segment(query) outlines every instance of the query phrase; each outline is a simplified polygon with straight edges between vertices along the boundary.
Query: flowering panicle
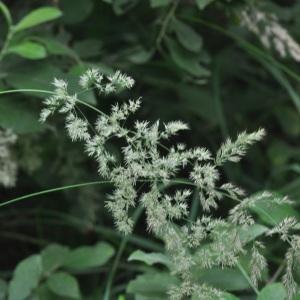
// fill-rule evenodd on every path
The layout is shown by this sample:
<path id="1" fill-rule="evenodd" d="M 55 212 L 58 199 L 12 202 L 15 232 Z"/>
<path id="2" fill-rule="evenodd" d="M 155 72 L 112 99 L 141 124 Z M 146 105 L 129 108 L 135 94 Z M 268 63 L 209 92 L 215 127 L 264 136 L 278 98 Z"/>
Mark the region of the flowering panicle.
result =
<path id="1" fill-rule="evenodd" d="M 17 137 L 11 130 L 4 130 L 0 128 L 0 184 L 4 186 L 5 187 L 11 187 L 15 186 L 17 174 L 17 164 L 12 154 L 11 147 L 12 145 L 16 143 Z"/>
<path id="2" fill-rule="evenodd" d="M 241 237 L 241 228 L 254 225 L 254 217 L 250 214 L 256 203 L 268 197 L 270 203 L 283 204 L 289 203 L 288 198 L 278 197 L 266 192 L 245 198 L 245 194 L 243 190 L 231 183 L 221 184 L 222 178 L 218 168 L 228 161 L 237 162 L 244 156 L 249 146 L 262 139 L 265 134 L 263 128 L 249 134 L 243 131 L 234 142 L 229 138 L 220 148 L 215 158 L 207 149 L 199 147 L 189 149 L 182 143 L 175 144 L 169 148 L 163 145 L 164 141 L 184 130 L 188 130 L 188 125 L 180 121 L 174 121 L 166 123 L 142 121 L 136 121 L 131 129 L 125 126 L 125 120 L 138 110 L 141 104 L 140 99 L 112 105 L 110 113 L 106 114 L 97 109 L 93 108 L 99 115 L 95 123 L 91 125 L 76 106 L 81 105 L 91 106 L 78 99 L 77 95 L 70 95 L 67 90 L 67 83 L 62 80 L 54 80 L 54 94 L 44 101 L 45 106 L 41 114 L 41 122 L 55 112 L 66 114 L 66 128 L 72 140 L 84 142 L 86 153 L 97 161 L 99 175 L 114 184 L 114 189 L 109 196 L 106 206 L 112 215 L 118 230 L 125 234 L 132 233 L 134 223 L 130 214 L 133 207 L 139 205 L 144 208 L 148 230 L 164 241 L 166 249 L 172 261 L 172 272 L 181 279 L 181 286 L 170 289 L 169 294 L 171 299 L 181 299 L 192 296 L 207 300 L 223 299 L 219 290 L 197 281 L 193 274 L 193 268 L 207 269 L 214 267 L 235 267 L 241 254 L 245 254 L 247 241 Z M 95 68 L 87 71 L 80 77 L 79 84 L 83 89 L 94 88 L 101 93 L 108 94 L 124 89 L 131 89 L 135 80 L 119 71 L 108 77 Z M 192 187 L 198 195 L 202 210 L 207 213 L 217 208 L 222 199 L 233 198 L 238 204 L 230 210 L 227 218 L 220 219 L 209 215 L 200 217 L 194 222 L 183 224 L 189 214 Z M 259 251 L 261 244 L 253 245 L 252 256 L 252 280 L 256 284 L 261 277 L 264 261 Z M 288 234 L 291 228 L 298 229 L 297 225 L 289 221 L 276 227 L 270 233 Z M 118 156 L 109 152 L 108 144 L 114 138 L 120 139 L 122 145 Z M 186 179 L 178 179 L 179 174 L 188 174 Z M 178 188 L 166 191 L 171 185 Z M 190 188 L 180 188 L 179 185 L 184 185 Z M 288 277 L 285 282 L 292 281 Z"/>
<path id="3" fill-rule="evenodd" d="M 266 13 L 258 10 L 252 7 L 249 7 L 241 12 L 241 21 L 244 26 L 250 31 L 254 33 L 260 40 L 263 45 L 268 49 L 275 49 L 280 56 L 284 58 L 288 56 L 288 55 L 298 62 L 300 61 L 300 46 L 290 35 L 287 30 L 280 25 L 277 18 L 274 14 Z"/>
<path id="4" fill-rule="evenodd" d="M 295 217 L 288 217 L 286 218 L 270 230 L 268 231 L 268 235 L 279 234 L 282 240 L 284 241 L 288 241 L 290 236 L 291 231 L 295 231 L 300 230 L 300 224 L 296 219 Z"/>
<path id="5" fill-rule="evenodd" d="M 265 269 L 266 269 L 267 265 L 267 263 L 265 257 L 261 254 L 261 250 L 265 248 L 263 244 L 261 242 L 255 241 L 253 247 L 252 246 L 251 257 L 250 265 L 251 273 L 251 279 L 254 285 L 256 286 L 258 285 L 258 281 L 262 278 L 262 274 Z"/>
<path id="6" fill-rule="evenodd" d="M 261 140 L 265 135 L 265 130 L 263 129 L 259 129 L 258 131 L 248 134 L 245 132 L 240 133 L 235 141 L 232 141 L 230 138 L 222 145 L 217 153 L 215 163 L 216 161 L 216 165 L 221 166 L 227 161 L 235 162 L 239 162 L 240 160 L 245 154 L 248 148 L 253 144 Z"/>

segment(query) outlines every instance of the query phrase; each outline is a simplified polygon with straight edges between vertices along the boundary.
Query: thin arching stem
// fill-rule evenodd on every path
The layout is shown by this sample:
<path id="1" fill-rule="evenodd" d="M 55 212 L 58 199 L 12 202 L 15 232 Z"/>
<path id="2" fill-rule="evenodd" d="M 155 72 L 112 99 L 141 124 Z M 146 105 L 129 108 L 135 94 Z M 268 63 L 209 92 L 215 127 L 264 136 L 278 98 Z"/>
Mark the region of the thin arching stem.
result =
<path id="1" fill-rule="evenodd" d="M 50 189 L 44 190 L 37 192 L 29 194 L 24 195 L 7 201 L 2 203 L 0 203 L 0 207 L 2 207 L 21 201 L 25 199 L 32 198 L 42 195 L 60 191 L 65 190 L 79 188 L 87 186 L 96 185 L 107 184 L 111 184 L 111 181 L 91 181 L 93 182 L 88 182 L 70 185 L 58 187 Z"/>

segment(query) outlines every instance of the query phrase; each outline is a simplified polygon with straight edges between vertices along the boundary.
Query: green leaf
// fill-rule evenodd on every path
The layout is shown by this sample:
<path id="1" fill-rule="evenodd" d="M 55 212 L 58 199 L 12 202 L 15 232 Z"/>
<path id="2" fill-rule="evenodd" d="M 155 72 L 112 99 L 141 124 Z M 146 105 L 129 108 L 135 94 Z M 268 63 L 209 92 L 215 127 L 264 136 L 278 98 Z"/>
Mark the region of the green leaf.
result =
<path id="1" fill-rule="evenodd" d="M 144 274 L 137 276 L 135 280 L 130 281 L 126 289 L 127 293 L 135 294 L 141 296 L 150 298 L 148 297 L 153 297 L 153 300 L 156 299 L 158 300 L 163 299 L 167 299 L 167 292 L 171 285 L 178 285 L 179 283 L 177 278 L 173 276 L 168 273 L 161 272 L 159 273 L 150 273 Z"/>
<path id="2" fill-rule="evenodd" d="M 150 4 L 152 8 L 155 8 L 169 5 L 170 4 L 172 0 L 150 0 Z"/>
<path id="3" fill-rule="evenodd" d="M 57 78 L 65 78 L 68 82 L 68 90 L 70 94 L 78 93 L 78 74 L 64 74 L 61 69 L 47 61 L 41 64 L 37 61 L 32 61 L 31 64 L 23 64 L 15 68 L 13 72 L 9 72 L 6 80 L 9 84 L 15 88 L 22 89 L 38 89 L 51 90 L 52 88 L 51 83 L 54 77 Z M 92 90 L 88 90 L 80 94 L 80 97 L 82 100 L 92 104 L 96 104 L 96 100 L 94 92 Z M 26 95 L 31 95 L 38 96 L 44 99 L 46 94 L 42 93 L 33 92 L 29 93 L 27 92 Z M 24 74 L 29 74 L 32 76 L 24 76 Z M 37 113 L 37 120 L 39 117 Z"/>
<path id="4" fill-rule="evenodd" d="M 17 266 L 14 272 L 12 280 L 9 285 L 9 300 L 22 300 L 27 298 L 31 293 L 38 285 L 40 278 L 42 274 L 42 270 L 41 257 L 38 255 L 33 255 L 20 262 Z"/>
<path id="5" fill-rule="evenodd" d="M 201 10 L 205 9 L 208 5 L 212 3 L 214 0 L 196 0 L 196 4 L 199 9 Z"/>
<path id="6" fill-rule="evenodd" d="M 64 263 L 70 252 L 70 250 L 66 247 L 60 245 L 54 244 L 53 244 L 44 249 L 41 254 L 42 258 L 42 264 L 44 273 L 52 272 L 54 270 L 62 266 Z"/>
<path id="7" fill-rule="evenodd" d="M 198 279 L 200 283 L 205 283 L 225 291 L 236 291 L 243 290 L 249 288 L 249 284 L 247 280 L 243 276 L 238 269 L 234 269 L 226 268 L 222 269 L 214 268 L 207 270 L 203 271 L 199 270 L 195 270 L 195 275 Z"/>
<path id="8" fill-rule="evenodd" d="M 7 297 L 7 292 L 8 286 L 6 282 L 7 281 L 5 281 L 1 279 L 0 280 L 0 300 L 5 300 Z"/>
<path id="9" fill-rule="evenodd" d="M 41 44 L 30 41 L 25 41 L 21 43 L 11 47 L 8 49 L 8 53 L 12 53 L 28 59 L 34 59 L 32 60 L 38 59 L 42 59 L 46 57 L 47 53 L 45 47 Z"/>
<path id="10" fill-rule="evenodd" d="M 290 205 L 286 204 L 282 205 L 271 203 L 271 198 L 274 197 L 280 197 L 280 195 L 274 193 L 269 197 L 267 197 L 263 199 L 256 203 L 252 210 L 259 215 L 260 219 L 266 223 L 266 224 L 275 225 L 274 223 L 278 224 L 280 222 L 285 218 L 293 216 L 297 218 L 299 217 L 299 213 Z"/>
<path id="11" fill-rule="evenodd" d="M 143 46 L 138 46 L 133 49 L 132 50 L 128 56 L 128 60 L 133 63 L 136 64 L 143 64 L 149 61 L 153 55 L 155 51 L 151 50 L 147 50 L 142 47 Z"/>
<path id="12" fill-rule="evenodd" d="M 259 236 L 263 234 L 267 231 L 268 231 L 268 227 L 259 224 L 255 224 L 245 229 L 241 228 L 239 232 L 239 235 L 242 243 L 247 243 L 255 239 Z"/>
<path id="13" fill-rule="evenodd" d="M 203 43 L 201 36 L 191 27 L 180 21 L 175 19 L 173 23 L 173 24 L 178 41 L 180 42 L 182 46 L 186 48 L 187 50 L 195 52 L 199 52 L 201 50 Z"/>
<path id="14" fill-rule="evenodd" d="M 64 266 L 73 270 L 86 270 L 86 269 L 99 267 L 103 265 L 112 257 L 114 253 L 114 249 L 108 244 L 104 242 L 100 242 L 94 246 L 84 246 L 76 249 L 70 252 L 70 253 L 66 259 Z"/>
<path id="15" fill-rule="evenodd" d="M 268 285 L 262 289 L 257 298 L 257 300 L 285 300 L 287 295 L 286 292 L 286 291 L 282 283 L 274 283 Z"/>
<path id="16" fill-rule="evenodd" d="M 63 43 L 56 39 L 48 37 L 34 37 L 30 39 L 36 41 L 39 43 L 45 46 L 49 54 L 60 55 L 68 56 L 76 60 L 78 59 L 76 52 Z"/>
<path id="17" fill-rule="evenodd" d="M 199 77 L 206 77 L 210 75 L 210 72 L 199 64 L 199 60 L 197 56 L 193 55 L 176 42 L 170 39 L 167 40 L 167 45 L 169 49 L 172 58 L 176 65 L 187 72 L 194 76 Z"/>
<path id="18" fill-rule="evenodd" d="M 7 98 L 2 97 L 0 100 L 0 126 L 13 129 L 17 134 L 33 133 L 42 130 L 44 126 L 38 121 L 39 117 L 39 112 L 35 113 L 31 106 L 27 104 L 25 99 Z"/>
<path id="19" fill-rule="evenodd" d="M 164 265 L 168 267 L 169 269 L 172 264 L 169 258 L 165 255 L 161 253 L 146 253 L 140 250 L 138 250 L 134 252 L 129 256 L 128 261 L 140 261 L 146 263 L 147 265 L 151 265 L 159 263 Z"/>
<path id="20" fill-rule="evenodd" d="M 22 19 L 15 27 L 15 31 L 19 31 L 27 29 L 38 25 L 58 18 L 62 15 L 62 13 L 58 8 L 54 7 L 41 7 L 31 12 Z"/>
<path id="21" fill-rule="evenodd" d="M 47 285 L 50 291 L 51 291 L 57 295 L 62 297 L 66 297 L 74 299 L 79 299 L 80 297 L 80 292 L 78 283 L 76 279 L 72 276 L 66 273 L 62 272 L 58 272 L 50 276 L 47 280 Z"/>

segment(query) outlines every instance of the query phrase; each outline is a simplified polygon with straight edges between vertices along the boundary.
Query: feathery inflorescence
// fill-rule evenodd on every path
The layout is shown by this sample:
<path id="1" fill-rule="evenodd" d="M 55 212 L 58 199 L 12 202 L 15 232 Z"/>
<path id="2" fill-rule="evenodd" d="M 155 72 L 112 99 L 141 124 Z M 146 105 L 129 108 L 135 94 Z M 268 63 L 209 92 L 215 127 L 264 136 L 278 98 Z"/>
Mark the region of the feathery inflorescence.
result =
<path id="1" fill-rule="evenodd" d="M 298 62 L 300 61 L 300 46 L 290 35 L 286 29 L 282 27 L 277 18 L 274 14 L 263 12 L 251 6 L 243 10 L 241 14 L 241 21 L 244 26 L 250 31 L 254 33 L 260 40 L 263 45 L 268 49 L 274 49 L 280 56 L 284 58 L 289 56 L 293 59 Z"/>
<path id="2" fill-rule="evenodd" d="M 172 272 L 181 279 L 181 285 L 170 289 L 169 293 L 170 299 L 181 299 L 193 295 L 199 299 L 211 300 L 223 299 L 222 292 L 209 285 L 197 281 L 193 274 L 193 268 L 202 269 L 236 267 L 239 262 L 239 258 L 249 250 L 251 254 L 251 276 L 253 285 L 257 285 L 267 264 L 262 253 L 263 247 L 262 243 L 256 240 L 250 248 L 247 241 L 241 237 L 241 231 L 254 224 L 253 208 L 263 199 L 268 198 L 269 202 L 278 205 L 289 203 L 287 198 L 274 197 L 271 193 L 266 192 L 246 197 L 244 191 L 232 183 L 223 183 L 219 169 L 227 162 L 238 162 L 245 154 L 249 146 L 262 139 L 266 132 L 262 129 L 250 134 L 243 132 L 235 140 L 228 139 L 220 148 L 215 157 L 205 148 L 199 147 L 188 149 L 183 143 L 178 143 L 168 148 L 162 143 L 183 130 L 188 130 L 188 125 L 180 121 L 175 121 L 162 124 L 160 122 L 136 121 L 131 128 L 125 127 L 125 121 L 138 110 L 141 104 L 141 99 L 131 100 L 122 104 L 113 104 L 109 115 L 93 107 L 99 115 L 93 127 L 78 109 L 78 105 L 87 105 L 75 95 L 68 94 L 68 84 L 63 80 L 54 79 L 54 94 L 44 101 L 45 107 L 41 113 L 41 121 L 45 121 L 51 115 L 56 112 L 66 114 L 66 129 L 72 141 L 82 141 L 88 155 L 96 160 L 100 176 L 114 183 L 114 191 L 109 195 L 106 206 L 113 216 L 117 229 L 126 235 L 133 231 L 134 222 L 131 217 L 131 209 L 138 205 L 144 207 L 148 230 L 164 241 L 166 250 L 172 260 Z M 105 95 L 132 88 L 135 80 L 119 71 L 110 76 L 106 76 L 96 69 L 87 70 L 80 78 L 79 85 L 83 90 L 93 88 Z M 189 214 L 190 202 L 193 191 L 198 193 L 204 215 L 195 220 L 186 222 Z M 220 202 L 227 198 L 233 199 L 237 204 L 229 211 L 228 217 L 220 219 L 213 217 L 212 210 L 218 209 Z M 285 242 L 290 231 L 299 228 L 292 220 L 287 220 L 270 230 L 269 234 L 279 233 Z M 287 274 L 284 279 L 286 286 L 292 285 L 291 272 L 295 250 L 298 246 L 298 240 L 291 238 L 292 246 L 287 255 L 288 259 Z M 122 139 L 121 158 L 110 152 L 108 145 L 113 138 Z M 182 174 L 188 174 L 184 181 L 177 178 Z M 180 186 L 175 190 L 167 188 L 171 185 Z"/>
<path id="3" fill-rule="evenodd" d="M 15 186 L 16 182 L 17 172 L 17 163 L 12 153 L 11 146 L 16 143 L 17 137 L 16 133 L 15 135 L 11 130 L 4 130 L 0 128 L 0 184 L 4 186 L 5 187 L 11 187 Z"/>

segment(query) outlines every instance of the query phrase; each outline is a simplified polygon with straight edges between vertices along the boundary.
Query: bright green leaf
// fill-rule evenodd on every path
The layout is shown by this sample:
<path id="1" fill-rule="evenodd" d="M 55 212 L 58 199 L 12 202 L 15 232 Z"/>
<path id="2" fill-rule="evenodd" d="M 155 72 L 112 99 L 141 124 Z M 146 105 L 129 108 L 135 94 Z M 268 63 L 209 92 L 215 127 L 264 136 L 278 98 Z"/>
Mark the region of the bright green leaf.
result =
<path id="1" fill-rule="evenodd" d="M 157 263 L 163 264 L 168 267 L 170 267 L 172 263 L 171 262 L 169 258 L 165 255 L 161 253 L 146 253 L 140 250 L 138 250 L 134 252 L 129 256 L 128 261 L 140 261 L 145 263 L 148 265 L 158 264 Z"/>
<path id="2" fill-rule="evenodd" d="M 58 8 L 54 7 L 41 7 L 31 12 L 27 15 L 15 26 L 15 30 L 18 31 L 24 30 L 38 25 L 55 19 L 61 16 L 63 14 L 62 13 Z"/>
<path id="3" fill-rule="evenodd" d="M 28 59 L 34 59 L 32 60 L 38 59 L 42 59 L 46 57 L 47 53 L 45 47 L 41 44 L 30 41 L 25 41 L 13 46 L 8 49 L 8 53 L 12 53 Z"/>
<path id="4" fill-rule="evenodd" d="M 285 300 L 287 295 L 286 292 L 286 291 L 282 283 L 274 283 L 268 285 L 262 289 L 257 298 L 257 300 Z"/>
<path id="5" fill-rule="evenodd" d="M 80 299 L 80 292 L 78 283 L 75 277 L 63 272 L 59 272 L 50 276 L 47 280 L 47 285 L 50 291 L 51 291 L 57 295 L 62 297 L 66 297 L 74 299 Z"/>
<path id="6" fill-rule="evenodd" d="M 9 285 L 9 300 L 22 300 L 27 298 L 31 293 L 38 285 L 40 278 L 42 274 L 42 270 L 41 257 L 38 255 L 33 255 L 20 262 L 16 268 L 14 272 L 12 280 Z"/>
<path id="7" fill-rule="evenodd" d="M 94 246 L 86 246 L 80 247 L 70 252 L 70 253 L 66 259 L 64 266 L 73 270 L 86 270 L 86 269 L 99 267 L 103 265 L 112 257 L 114 253 L 114 249 L 108 244 L 104 242 L 100 242 Z"/>

